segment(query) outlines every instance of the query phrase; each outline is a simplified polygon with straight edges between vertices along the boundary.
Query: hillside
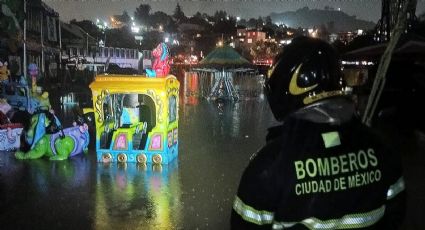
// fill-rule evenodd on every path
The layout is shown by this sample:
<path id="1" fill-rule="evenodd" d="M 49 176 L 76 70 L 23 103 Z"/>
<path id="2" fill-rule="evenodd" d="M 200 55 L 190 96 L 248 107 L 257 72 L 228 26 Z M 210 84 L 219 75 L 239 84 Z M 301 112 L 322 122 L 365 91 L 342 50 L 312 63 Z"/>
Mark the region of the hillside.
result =
<path id="1" fill-rule="evenodd" d="M 351 16 L 341 11 L 334 10 L 330 8 L 322 10 L 320 9 L 309 9 L 307 6 L 296 11 L 291 11 L 280 13 L 273 13 L 269 15 L 274 23 L 283 23 L 290 27 L 296 28 L 300 27 L 305 28 L 311 28 L 315 26 L 317 27 L 323 25 L 331 32 L 347 31 L 352 30 L 361 29 L 365 30 L 372 29 L 375 25 L 375 23 L 368 21 L 357 19 L 356 16 Z"/>

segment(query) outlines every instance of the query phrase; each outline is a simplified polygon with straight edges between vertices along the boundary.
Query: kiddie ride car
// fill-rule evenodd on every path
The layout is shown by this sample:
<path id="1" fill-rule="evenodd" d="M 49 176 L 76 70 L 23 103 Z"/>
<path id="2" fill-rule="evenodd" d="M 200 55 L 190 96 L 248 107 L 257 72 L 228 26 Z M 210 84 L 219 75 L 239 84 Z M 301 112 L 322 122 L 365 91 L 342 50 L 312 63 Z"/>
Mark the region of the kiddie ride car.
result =
<path id="1" fill-rule="evenodd" d="M 47 92 L 42 92 L 41 87 L 38 87 L 35 82 L 38 74 L 38 70 L 36 64 L 31 64 L 27 67 L 29 68 L 29 73 L 32 79 L 31 85 L 29 85 L 27 80 L 22 76 L 19 81 L 13 81 L 9 79 L 7 67 L 0 65 L 0 97 L 5 98 L 7 101 L 13 108 L 22 110 L 23 109 L 32 114 L 33 113 L 41 108 L 49 110 L 50 105 L 49 100 L 49 96 Z"/>
<path id="2" fill-rule="evenodd" d="M 173 75 L 169 75 L 159 78 L 150 78 L 144 75 L 98 75 L 95 80 L 90 86 L 93 96 L 93 109 L 96 128 L 96 146 L 97 158 L 99 162 L 135 162 L 144 163 L 167 164 L 178 156 L 178 118 L 179 82 Z"/>

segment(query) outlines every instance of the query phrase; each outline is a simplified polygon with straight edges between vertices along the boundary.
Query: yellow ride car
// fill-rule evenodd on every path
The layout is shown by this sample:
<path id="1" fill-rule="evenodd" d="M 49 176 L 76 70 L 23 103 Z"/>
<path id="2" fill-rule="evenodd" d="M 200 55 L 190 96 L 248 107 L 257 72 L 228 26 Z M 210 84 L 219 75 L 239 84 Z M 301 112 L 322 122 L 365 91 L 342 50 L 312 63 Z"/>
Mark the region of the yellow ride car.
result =
<path id="1" fill-rule="evenodd" d="M 92 91 L 93 101 L 93 108 L 96 130 L 96 146 L 97 160 L 100 162 L 135 162 L 144 163 L 167 164 L 177 157 L 178 153 L 178 117 L 179 91 L 180 83 L 173 74 L 163 78 L 149 78 L 144 75 L 98 75 L 90 85 Z"/>

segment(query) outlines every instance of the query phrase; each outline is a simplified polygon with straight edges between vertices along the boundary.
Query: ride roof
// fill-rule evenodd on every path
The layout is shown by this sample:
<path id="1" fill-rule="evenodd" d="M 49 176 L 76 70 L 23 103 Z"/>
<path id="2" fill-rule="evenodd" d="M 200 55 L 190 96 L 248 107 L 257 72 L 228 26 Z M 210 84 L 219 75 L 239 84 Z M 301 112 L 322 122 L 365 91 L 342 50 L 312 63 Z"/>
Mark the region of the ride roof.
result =
<path id="1" fill-rule="evenodd" d="M 149 78 L 144 75 L 98 75 L 94 81 L 88 86 L 93 90 L 97 90 L 95 91 L 106 89 L 117 92 L 139 92 L 143 90 L 150 89 L 164 90 L 164 91 L 168 88 L 172 88 L 179 87 L 179 83 L 174 75 L 169 75 L 165 78 Z"/>

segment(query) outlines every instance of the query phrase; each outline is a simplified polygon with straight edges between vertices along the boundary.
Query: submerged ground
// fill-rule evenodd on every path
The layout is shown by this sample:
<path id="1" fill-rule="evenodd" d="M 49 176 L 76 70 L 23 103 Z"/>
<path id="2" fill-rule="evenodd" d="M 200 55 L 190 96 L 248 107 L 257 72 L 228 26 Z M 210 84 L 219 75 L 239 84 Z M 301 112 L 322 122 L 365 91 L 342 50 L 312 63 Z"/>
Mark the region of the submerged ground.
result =
<path id="1" fill-rule="evenodd" d="M 263 145 L 267 127 L 275 123 L 266 101 L 260 97 L 231 104 L 220 104 L 194 99 L 181 99 L 179 115 L 179 157 L 171 164 L 160 167 L 142 166 L 134 163 L 105 165 L 97 162 L 93 148 L 85 155 L 61 162 L 52 162 L 46 159 L 27 161 L 15 160 L 12 152 L 0 152 L 0 229 L 228 229 L 229 218 L 233 200 L 242 173 L 249 160 L 250 155 Z M 424 136 L 416 134 L 407 138 L 396 136 L 394 143 L 404 155 L 405 174 L 409 197 L 407 218 L 403 229 L 423 229 L 425 225 L 422 220 L 425 209 L 425 169 Z M 58 114 L 69 124 L 72 99 L 62 97 L 62 101 L 71 105 L 57 105 Z M 78 95 L 88 99 L 89 95 Z"/>

